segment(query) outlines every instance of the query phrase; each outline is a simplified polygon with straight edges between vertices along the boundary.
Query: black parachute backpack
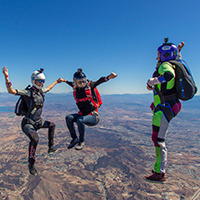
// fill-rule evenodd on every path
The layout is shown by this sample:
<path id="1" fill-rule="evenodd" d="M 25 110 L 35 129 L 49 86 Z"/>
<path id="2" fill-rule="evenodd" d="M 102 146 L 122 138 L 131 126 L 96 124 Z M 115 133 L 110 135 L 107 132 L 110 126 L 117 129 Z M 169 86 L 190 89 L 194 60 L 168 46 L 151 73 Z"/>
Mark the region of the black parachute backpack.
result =
<path id="1" fill-rule="evenodd" d="M 37 104 L 35 97 L 35 92 L 34 94 L 33 90 L 29 84 L 28 86 L 24 89 L 32 91 L 31 92 L 31 96 L 29 97 L 25 95 L 21 95 L 19 99 L 16 104 L 15 108 L 15 112 L 17 116 L 24 116 L 28 117 L 33 109 L 38 106 L 44 106 L 40 104 Z M 43 97 L 43 101 L 44 99 L 44 95 L 42 91 L 40 91 L 40 92 Z"/>
<path id="2" fill-rule="evenodd" d="M 197 91 L 197 87 L 195 83 L 192 75 L 185 61 L 181 60 L 179 61 L 173 60 L 168 61 L 168 62 L 175 66 L 175 70 L 176 78 L 175 76 L 176 90 L 176 94 L 168 95 L 169 96 L 164 96 L 165 100 L 177 99 L 177 98 L 181 100 L 186 101 L 193 98 Z"/>
<path id="3" fill-rule="evenodd" d="M 32 109 L 29 108 L 28 104 L 30 105 L 31 98 L 27 96 L 23 95 L 21 95 L 16 104 L 15 108 L 15 112 L 17 116 L 25 116 L 27 117 L 30 113 Z M 31 91 L 30 85 L 29 85 L 24 89 L 28 90 L 27 89 Z"/>

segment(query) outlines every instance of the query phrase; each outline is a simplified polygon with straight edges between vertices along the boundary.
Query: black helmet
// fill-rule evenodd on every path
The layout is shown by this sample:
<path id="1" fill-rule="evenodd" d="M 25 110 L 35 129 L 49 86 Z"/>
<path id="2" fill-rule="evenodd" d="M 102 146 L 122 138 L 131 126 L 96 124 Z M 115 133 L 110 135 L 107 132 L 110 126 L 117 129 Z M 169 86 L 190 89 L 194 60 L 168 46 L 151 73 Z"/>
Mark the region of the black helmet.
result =
<path id="1" fill-rule="evenodd" d="M 73 78 L 74 79 L 81 79 L 86 78 L 86 75 L 83 73 L 81 68 L 80 67 L 77 71 L 77 72 L 74 73 Z"/>

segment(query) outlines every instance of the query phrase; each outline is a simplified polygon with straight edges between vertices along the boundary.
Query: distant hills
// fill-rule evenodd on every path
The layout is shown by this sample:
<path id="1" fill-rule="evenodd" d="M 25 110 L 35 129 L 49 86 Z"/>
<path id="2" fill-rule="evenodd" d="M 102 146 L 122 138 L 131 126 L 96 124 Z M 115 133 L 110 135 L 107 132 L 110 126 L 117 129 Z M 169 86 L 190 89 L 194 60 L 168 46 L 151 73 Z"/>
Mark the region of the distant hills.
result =
<path id="1" fill-rule="evenodd" d="M 112 103 L 112 105 L 118 104 L 123 104 L 124 106 L 128 104 L 130 106 L 133 102 L 134 106 L 136 104 L 145 106 L 149 107 L 150 104 L 153 100 L 153 95 L 151 94 L 113 94 L 109 95 L 102 95 L 102 99 L 104 103 Z M 47 93 L 46 96 L 46 103 L 54 102 L 60 103 L 62 104 L 66 102 L 69 102 L 74 103 L 72 92 L 68 92 L 70 93 L 58 93 L 60 94 L 52 93 Z M 200 109 L 200 103 L 199 105 L 200 100 L 200 96 L 195 96 L 194 98 L 188 101 L 182 101 L 183 109 L 187 109 L 198 110 Z M 10 95 L 10 94 L 3 92 L 5 93 L 0 93 L 0 101 L 1 103 L 5 103 L 5 107 L 7 102 L 15 102 L 20 97 L 18 96 Z"/>

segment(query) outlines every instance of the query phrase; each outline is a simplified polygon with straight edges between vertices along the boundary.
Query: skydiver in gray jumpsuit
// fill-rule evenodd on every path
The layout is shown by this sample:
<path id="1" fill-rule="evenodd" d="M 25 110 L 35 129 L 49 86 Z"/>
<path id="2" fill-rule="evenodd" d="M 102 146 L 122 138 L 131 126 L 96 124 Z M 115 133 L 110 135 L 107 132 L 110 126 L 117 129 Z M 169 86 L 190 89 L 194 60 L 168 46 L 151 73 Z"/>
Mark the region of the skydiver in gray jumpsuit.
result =
<path id="1" fill-rule="evenodd" d="M 60 83 L 64 81 L 61 77 L 50 85 L 43 89 L 43 88 L 45 81 L 45 75 L 42 73 L 43 69 L 38 70 L 34 71 L 31 77 L 32 87 L 27 88 L 23 90 L 13 89 L 11 82 L 9 80 L 8 76 L 8 71 L 7 67 L 3 67 L 3 73 L 5 77 L 6 85 L 9 94 L 20 95 L 24 97 L 27 107 L 29 111 L 25 116 L 23 119 L 21 124 L 22 130 L 28 137 L 30 139 L 29 148 L 28 160 L 29 164 L 28 165 L 30 174 L 35 175 L 37 175 L 37 170 L 36 170 L 34 165 L 35 161 L 35 154 L 37 145 L 39 141 L 39 137 L 37 131 L 41 128 L 48 128 L 48 141 L 49 139 L 48 146 L 49 146 L 48 153 L 52 153 L 58 150 L 54 148 L 54 141 L 53 141 L 55 129 L 55 125 L 54 123 L 49 121 L 45 121 L 41 118 L 42 110 L 43 109 L 45 93 L 49 92 L 57 83 Z"/>

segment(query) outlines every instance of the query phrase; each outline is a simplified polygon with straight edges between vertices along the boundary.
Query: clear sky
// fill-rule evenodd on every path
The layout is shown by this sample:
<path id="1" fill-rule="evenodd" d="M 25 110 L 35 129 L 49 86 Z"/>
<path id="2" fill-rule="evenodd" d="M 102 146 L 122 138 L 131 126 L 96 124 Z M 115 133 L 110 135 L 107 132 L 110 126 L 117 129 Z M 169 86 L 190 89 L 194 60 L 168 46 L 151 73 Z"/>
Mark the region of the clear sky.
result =
<path id="1" fill-rule="evenodd" d="M 10 78 L 14 88 L 23 89 L 30 83 L 30 77 L 32 72 L 42 67 L 47 78 L 45 85 L 47 86 L 60 77 L 71 80 L 76 69 L 81 67 L 89 80 L 96 80 L 102 76 L 106 76 L 113 72 L 118 74 L 117 78 L 98 87 L 102 94 L 148 93 L 146 86 L 147 79 L 151 77 L 156 64 L 157 47 L 163 43 L 164 37 L 169 37 L 169 41 L 177 45 L 182 41 L 186 43 L 182 51 L 183 59 L 186 60 L 194 76 L 197 86 L 200 86 L 199 73 L 200 75 L 200 65 L 198 60 L 200 43 L 200 0 L 170 0 L 166 1 L 156 0 L 149 1 L 145 0 L 39 0 L 0 0 L 0 6 L 1 10 L 0 15 L 0 67 L 8 66 Z M 59 93 L 72 91 L 68 85 L 61 83 L 50 92 Z M 3 74 L 0 77 L 0 92 L 6 92 Z"/>

